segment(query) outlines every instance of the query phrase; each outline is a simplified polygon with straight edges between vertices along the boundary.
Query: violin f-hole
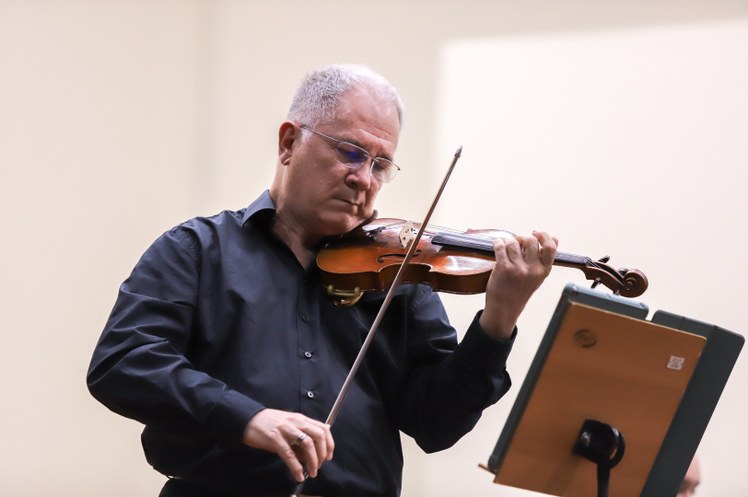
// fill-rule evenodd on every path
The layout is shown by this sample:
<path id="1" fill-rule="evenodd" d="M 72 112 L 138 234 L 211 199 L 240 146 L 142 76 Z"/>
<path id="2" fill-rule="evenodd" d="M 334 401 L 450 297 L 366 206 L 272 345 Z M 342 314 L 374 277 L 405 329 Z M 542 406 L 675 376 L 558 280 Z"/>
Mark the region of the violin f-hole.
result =
<path id="1" fill-rule="evenodd" d="M 384 264 L 387 259 L 404 259 L 405 254 L 397 253 L 390 253 L 386 254 L 382 254 L 377 257 L 377 263 Z M 421 249 L 416 249 L 412 255 L 412 257 L 416 257 L 421 254 Z"/>

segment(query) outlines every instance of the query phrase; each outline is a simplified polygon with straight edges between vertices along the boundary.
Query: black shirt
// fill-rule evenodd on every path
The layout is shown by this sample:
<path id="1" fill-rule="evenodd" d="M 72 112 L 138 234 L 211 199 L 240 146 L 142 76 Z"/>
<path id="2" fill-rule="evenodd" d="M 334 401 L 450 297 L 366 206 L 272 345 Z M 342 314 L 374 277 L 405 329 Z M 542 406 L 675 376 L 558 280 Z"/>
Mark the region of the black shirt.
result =
<path id="1" fill-rule="evenodd" d="M 231 495 L 289 494 L 296 484 L 277 455 L 242 445 L 243 430 L 254 414 L 266 407 L 298 412 L 324 422 L 385 296 L 383 292 L 369 292 L 352 308 L 335 307 L 319 282 L 316 267 L 302 268 L 288 248 L 269 230 L 276 211 L 267 191 L 246 209 L 223 212 L 212 217 L 192 219 L 166 232 L 153 243 L 124 282 L 91 361 L 87 382 L 93 395 L 113 411 L 146 424 L 142 439 L 147 460 L 159 471 Z M 483 333 L 475 319 L 459 345 L 437 293 L 422 285 L 400 286 L 331 429 L 336 443 L 334 459 L 324 464 L 317 478 L 306 481 L 303 493 L 327 496 L 398 496 L 403 462 L 399 430 L 411 436 L 427 452 L 448 448 L 475 425 L 483 409 L 497 401 L 511 385 L 504 366 L 512 343 L 494 340 Z"/>

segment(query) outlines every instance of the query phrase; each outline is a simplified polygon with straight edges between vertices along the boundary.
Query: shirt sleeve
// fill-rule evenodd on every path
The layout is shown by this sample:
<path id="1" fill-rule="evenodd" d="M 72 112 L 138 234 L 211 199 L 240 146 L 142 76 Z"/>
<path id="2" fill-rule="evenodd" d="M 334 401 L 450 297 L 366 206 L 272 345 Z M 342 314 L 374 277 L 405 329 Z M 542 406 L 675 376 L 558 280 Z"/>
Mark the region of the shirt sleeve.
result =
<path id="1" fill-rule="evenodd" d="M 175 228 L 161 236 L 144 254 L 127 280 L 121 285 L 116 302 L 94 351 L 87 375 L 87 384 L 92 395 L 113 411 L 146 424 L 161 428 L 175 435 L 181 433 L 194 437 L 196 429 L 204 436 L 220 440 L 239 441 L 251 417 L 264 407 L 258 402 L 229 388 L 226 384 L 196 369 L 187 357 L 194 326 L 199 279 L 200 251 L 197 242 L 186 229 Z"/>
<path id="2" fill-rule="evenodd" d="M 516 328 L 509 340 L 504 341 L 488 336 L 479 325 L 480 311 L 475 317 L 460 343 L 455 346 L 456 336 L 453 328 L 449 325 L 440 299 L 435 294 L 428 294 L 415 302 L 413 331 L 409 331 L 412 341 L 409 354 L 413 363 L 400 399 L 400 429 L 412 437 L 425 452 L 434 452 L 450 447 L 473 428 L 480 418 L 483 410 L 498 401 L 510 388 L 511 380 L 506 369 L 506 362 L 516 335 Z"/>

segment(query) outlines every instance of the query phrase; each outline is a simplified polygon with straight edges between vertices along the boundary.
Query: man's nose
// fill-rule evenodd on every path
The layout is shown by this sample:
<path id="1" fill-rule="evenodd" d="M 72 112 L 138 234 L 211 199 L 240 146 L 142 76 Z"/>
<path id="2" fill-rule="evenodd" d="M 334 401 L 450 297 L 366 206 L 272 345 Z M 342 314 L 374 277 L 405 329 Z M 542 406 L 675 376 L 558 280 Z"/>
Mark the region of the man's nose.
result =
<path id="1" fill-rule="evenodd" d="M 370 188 L 373 180 L 371 173 L 373 165 L 373 159 L 368 158 L 366 162 L 359 167 L 351 170 L 347 177 L 351 183 L 353 183 L 359 189 L 365 190 Z"/>

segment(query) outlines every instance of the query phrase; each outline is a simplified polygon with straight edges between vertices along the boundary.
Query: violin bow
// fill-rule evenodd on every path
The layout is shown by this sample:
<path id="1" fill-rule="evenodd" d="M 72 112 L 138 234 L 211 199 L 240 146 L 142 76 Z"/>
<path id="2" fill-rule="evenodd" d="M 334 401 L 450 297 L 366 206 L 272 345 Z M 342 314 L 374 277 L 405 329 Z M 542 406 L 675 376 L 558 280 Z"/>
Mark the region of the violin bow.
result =
<path id="1" fill-rule="evenodd" d="M 328 426 L 332 426 L 340 410 L 345 397 L 372 341 L 402 279 L 406 268 L 410 261 L 435 209 L 458 160 L 461 156 L 462 149 L 460 145 L 455 153 L 453 159 L 418 232 L 411 242 L 408 250 L 377 314 L 368 332 L 362 345 L 325 422 Z M 299 497 L 307 478 L 307 474 L 305 470 L 304 480 L 297 485 L 290 497 Z"/>

